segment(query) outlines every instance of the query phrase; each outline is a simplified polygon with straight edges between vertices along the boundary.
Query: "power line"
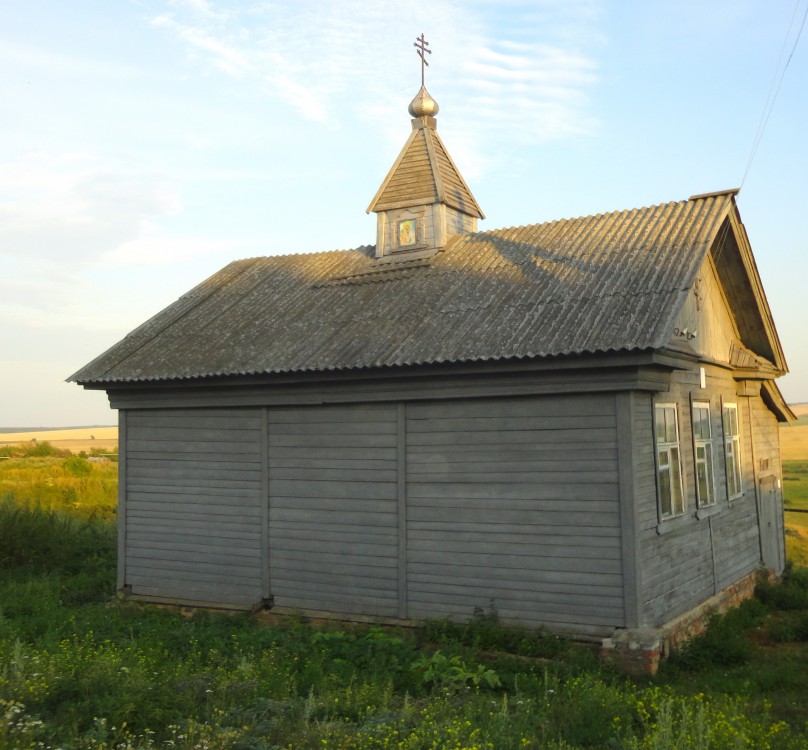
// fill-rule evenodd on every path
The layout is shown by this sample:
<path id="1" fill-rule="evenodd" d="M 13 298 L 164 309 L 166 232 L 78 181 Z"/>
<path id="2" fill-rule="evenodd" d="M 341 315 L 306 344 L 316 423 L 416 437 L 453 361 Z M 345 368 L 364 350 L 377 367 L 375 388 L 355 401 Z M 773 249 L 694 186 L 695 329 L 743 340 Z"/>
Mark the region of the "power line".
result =
<path id="1" fill-rule="evenodd" d="M 785 64 L 780 72 L 781 63 L 802 0 L 796 0 L 791 19 L 780 53 L 758 127 L 754 137 L 751 151 L 740 186 L 742 188 L 749 173 L 753 161 L 761 141 L 778 95 L 786 72 L 790 64 L 808 17 L 808 3 L 797 34 Z"/>

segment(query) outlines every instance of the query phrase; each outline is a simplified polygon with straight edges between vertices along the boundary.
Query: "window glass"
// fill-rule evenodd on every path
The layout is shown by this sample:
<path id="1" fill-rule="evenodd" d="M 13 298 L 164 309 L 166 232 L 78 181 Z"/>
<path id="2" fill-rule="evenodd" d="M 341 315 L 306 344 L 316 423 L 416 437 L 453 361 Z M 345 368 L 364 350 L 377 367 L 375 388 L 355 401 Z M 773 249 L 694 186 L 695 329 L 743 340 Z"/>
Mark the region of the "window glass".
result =
<path id="1" fill-rule="evenodd" d="M 739 496 L 743 493 L 741 477 L 740 434 L 737 408 L 737 404 L 723 404 L 723 418 L 725 465 L 728 498 L 732 499 Z"/>
<path id="2" fill-rule="evenodd" d="M 661 519 L 671 518 L 683 514 L 686 507 L 681 468 L 677 411 L 676 404 L 660 404 L 655 406 L 655 432 L 657 444 L 657 457 L 659 509 Z"/>
<path id="3" fill-rule="evenodd" d="M 695 462 L 697 501 L 700 508 L 714 504 L 716 500 L 714 477 L 712 431 L 711 427 L 709 403 L 701 402 L 694 402 L 692 408 L 694 452 Z"/>

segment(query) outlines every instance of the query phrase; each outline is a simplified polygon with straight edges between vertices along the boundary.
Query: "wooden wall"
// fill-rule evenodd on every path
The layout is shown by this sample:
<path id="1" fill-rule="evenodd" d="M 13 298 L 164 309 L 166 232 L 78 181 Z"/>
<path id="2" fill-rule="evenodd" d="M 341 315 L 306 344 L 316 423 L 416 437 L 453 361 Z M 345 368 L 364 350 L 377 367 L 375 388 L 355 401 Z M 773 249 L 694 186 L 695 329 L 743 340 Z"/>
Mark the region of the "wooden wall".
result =
<path id="1" fill-rule="evenodd" d="M 470 606 L 486 607 L 492 602 L 502 618 L 534 625 L 560 625 L 581 630 L 619 625 L 624 620 L 620 543 L 619 499 L 614 395 L 491 400 L 412 405 L 407 407 L 407 563 L 409 615 L 419 617 L 434 615 L 470 615 Z"/>
<path id="2" fill-rule="evenodd" d="M 262 519 L 262 439 L 261 410 L 215 409 L 200 410 L 162 409 L 125 413 L 126 435 L 121 447 L 125 462 L 122 492 L 125 530 L 124 581 L 137 595 L 231 605 L 251 605 L 261 599 Z"/>
<path id="3" fill-rule="evenodd" d="M 707 368 L 706 388 L 700 388 L 698 368 L 674 374 L 669 392 L 635 397 L 643 400 L 649 434 L 653 416 L 653 403 L 677 403 L 683 475 L 687 509 L 683 517 L 662 521 L 658 517 L 656 490 L 650 482 L 656 471 L 653 455 L 638 462 L 647 491 L 638 497 L 642 565 L 643 615 L 646 625 L 657 626 L 697 605 L 760 566 L 761 556 L 757 487 L 761 455 L 769 456 L 772 470 L 779 471 L 779 449 L 776 421 L 759 396 L 738 395 L 739 388 L 728 370 L 717 367 Z M 699 511 L 696 500 L 694 453 L 690 404 L 692 400 L 710 402 L 713 433 L 717 503 L 713 506 Z M 727 495 L 721 414 L 723 402 L 737 403 L 741 434 L 741 460 L 743 495 L 730 501 Z"/>
<path id="4" fill-rule="evenodd" d="M 439 616 L 465 618 L 493 604 L 503 619 L 582 633 L 608 633 L 625 620 L 614 393 L 570 396 L 275 408 L 147 410 L 129 412 L 127 419 L 125 583 L 138 595 L 230 605 L 251 605 L 270 593 L 278 607 L 342 614 L 416 618 Z"/>

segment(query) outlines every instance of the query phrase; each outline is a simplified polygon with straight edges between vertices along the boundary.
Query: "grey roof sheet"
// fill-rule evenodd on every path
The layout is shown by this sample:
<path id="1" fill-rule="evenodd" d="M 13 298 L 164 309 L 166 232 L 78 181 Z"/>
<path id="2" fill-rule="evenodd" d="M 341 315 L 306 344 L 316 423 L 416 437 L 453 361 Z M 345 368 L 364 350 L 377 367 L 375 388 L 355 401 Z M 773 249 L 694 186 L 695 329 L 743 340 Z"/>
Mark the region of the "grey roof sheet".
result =
<path id="1" fill-rule="evenodd" d="M 320 371 L 551 356 L 664 347 L 694 277 L 734 201 L 732 191 L 653 207 L 458 236 L 431 259 L 384 265 L 373 259 L 373 248 L 238 260 L 209 278 L 69 378 L 80 383 L 136 382 L 238 375 Z"/>

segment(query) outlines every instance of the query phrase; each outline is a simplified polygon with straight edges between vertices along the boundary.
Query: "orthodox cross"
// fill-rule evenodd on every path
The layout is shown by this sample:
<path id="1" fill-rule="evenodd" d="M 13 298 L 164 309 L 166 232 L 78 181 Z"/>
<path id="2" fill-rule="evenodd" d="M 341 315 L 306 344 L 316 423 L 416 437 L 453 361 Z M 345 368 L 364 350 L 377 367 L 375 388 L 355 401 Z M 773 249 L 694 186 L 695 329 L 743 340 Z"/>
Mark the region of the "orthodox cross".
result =
<path id="1" fill-rule="evenodd" d="M 424 72 L 425 66 L 430 66 L 426 59 L 424 53 L 432 54 L 432 50 L 428 49 L 429 43 L 425 40 L 423 32 L 420 37 L 417 38 L 414 44 L 421 59 L 422 63 L 421 67 L 422 83 L 422 88 L 424 85 Z"/>

